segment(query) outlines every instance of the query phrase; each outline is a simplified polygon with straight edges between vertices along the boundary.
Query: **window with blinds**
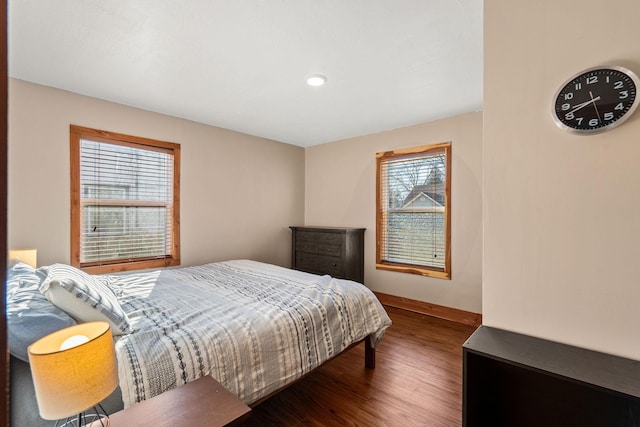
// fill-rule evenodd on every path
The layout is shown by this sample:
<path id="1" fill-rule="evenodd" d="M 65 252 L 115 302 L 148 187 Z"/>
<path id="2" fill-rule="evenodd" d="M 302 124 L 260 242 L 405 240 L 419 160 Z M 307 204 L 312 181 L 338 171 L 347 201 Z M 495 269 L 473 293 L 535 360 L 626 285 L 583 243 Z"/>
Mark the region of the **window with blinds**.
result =
<path id="1" fill-rule="evenodd" d="M 89 271 L 98 273 L 173 265 L 179 264 L 179 144 L 165 142 L 71 126 L 71 132 L 72 264 Z"/>
<path id="2" fill-rule="evenodd" d="M 451 275 L 450 244 L 450 207 L 451 143 L 441 143 L 404 150 L 377 153 L 377 233 L 376 268 L 450 279 Z"/>

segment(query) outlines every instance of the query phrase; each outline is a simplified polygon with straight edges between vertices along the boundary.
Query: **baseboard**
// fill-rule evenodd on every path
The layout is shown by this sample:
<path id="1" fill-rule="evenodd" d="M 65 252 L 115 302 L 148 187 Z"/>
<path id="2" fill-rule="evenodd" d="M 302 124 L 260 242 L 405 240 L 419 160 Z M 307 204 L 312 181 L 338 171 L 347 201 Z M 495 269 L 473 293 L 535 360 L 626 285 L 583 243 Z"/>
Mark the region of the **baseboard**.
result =
<path id="1" fill-rule="evenodd" d="M 429 303 L 402 297 L 392 295 L 378 292 L 374 292 L 381 304 L 410 311 L 439 318 L 469 325 L 478 327 L 482 324 L 482 316 L 481 314 Z"/>

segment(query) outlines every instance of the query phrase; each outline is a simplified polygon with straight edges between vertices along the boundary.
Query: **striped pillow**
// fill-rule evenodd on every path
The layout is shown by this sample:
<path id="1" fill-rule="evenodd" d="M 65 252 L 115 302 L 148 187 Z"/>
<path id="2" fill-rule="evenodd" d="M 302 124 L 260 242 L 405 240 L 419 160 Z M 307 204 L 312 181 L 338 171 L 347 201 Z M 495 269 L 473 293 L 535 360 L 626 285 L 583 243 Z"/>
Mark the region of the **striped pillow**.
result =
<path id="1" fill-rule="evenodd" d="M 129 334 L 132 330 L 128 318 L 112 289 L 107 285 L 105 280 L 98 276 L 92 276 L 74 267 L 63 264 L 52 264 L 54 265 L 39 268 L 37 273 L 46 276 L 40 286 L 40 291 L 55 305 L 80 322 L 99 321 L 106 321 L 110 324 L 114 335 Z"/>

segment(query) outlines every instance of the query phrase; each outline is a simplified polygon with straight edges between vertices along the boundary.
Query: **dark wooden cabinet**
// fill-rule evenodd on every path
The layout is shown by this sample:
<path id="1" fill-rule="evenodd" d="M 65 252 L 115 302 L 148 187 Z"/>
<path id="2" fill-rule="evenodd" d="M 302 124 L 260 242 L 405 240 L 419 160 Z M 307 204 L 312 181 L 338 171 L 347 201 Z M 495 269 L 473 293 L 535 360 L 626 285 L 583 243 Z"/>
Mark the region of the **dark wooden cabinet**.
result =
<path id="1" fill-rule="evenodd" d="M 292 234 L 292 269 L 323 275 L 329 275 L 336 278 L 352 280 L 364 284 L 364 228 L 324 227 L 305 227 L 291 226 Z"/>
<path id="2" fill-rule="evenodd" d="M 485 326 L 480 326 L 463 346 L 463 427 L 513 427 L 544 427 L 640 426 L 640 361 L 633 360 Z"/>

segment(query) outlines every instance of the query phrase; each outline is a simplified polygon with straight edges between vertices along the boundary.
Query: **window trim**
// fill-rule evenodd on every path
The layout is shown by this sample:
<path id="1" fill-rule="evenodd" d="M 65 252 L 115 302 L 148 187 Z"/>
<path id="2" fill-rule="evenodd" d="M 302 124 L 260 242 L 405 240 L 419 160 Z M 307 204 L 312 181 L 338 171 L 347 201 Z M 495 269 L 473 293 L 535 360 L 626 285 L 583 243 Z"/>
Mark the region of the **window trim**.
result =
<path id="1" fill-rule="evenodd" d="M 451 142 L 439 143 L 404 149 L 376 153 L 376 269 L 388 270 L 451 280 L 451 165 L 452 161 L 451 148 Z M 381 200 L 382 185 L 381 178 L 381 166 L 383 162 L 392 159 L 410 158 L 418 155 L 445 152 L 445 198 L 444 202 L 445 210 L 445 264 L 444 268 L 431 267 L 419 265 L 391 262 L 382 259 L 383 247 L 383 208 Z"/>
<path id="2" fill-rule="evenodd" d="M 180 144 L 127 135 L 73 125 L 70 125 L 70 161 L 71 231 L 71 265 L 93 274 L 99 274 L 142 269 L 175 266 L 180 264 Z M 141 258 L 124 262 L 121 260 L 81 264 L 80 259 L 80 241 L 82 212 L 81 207 L 80 176 L 80 139 L 86 139 L 94 141 L 138 148 L 154 151 L 171 153 L 173 157 L 173 200 L 171 224 L 172 239 L 171 244 L 171 253 L 163 258 Z"/>

